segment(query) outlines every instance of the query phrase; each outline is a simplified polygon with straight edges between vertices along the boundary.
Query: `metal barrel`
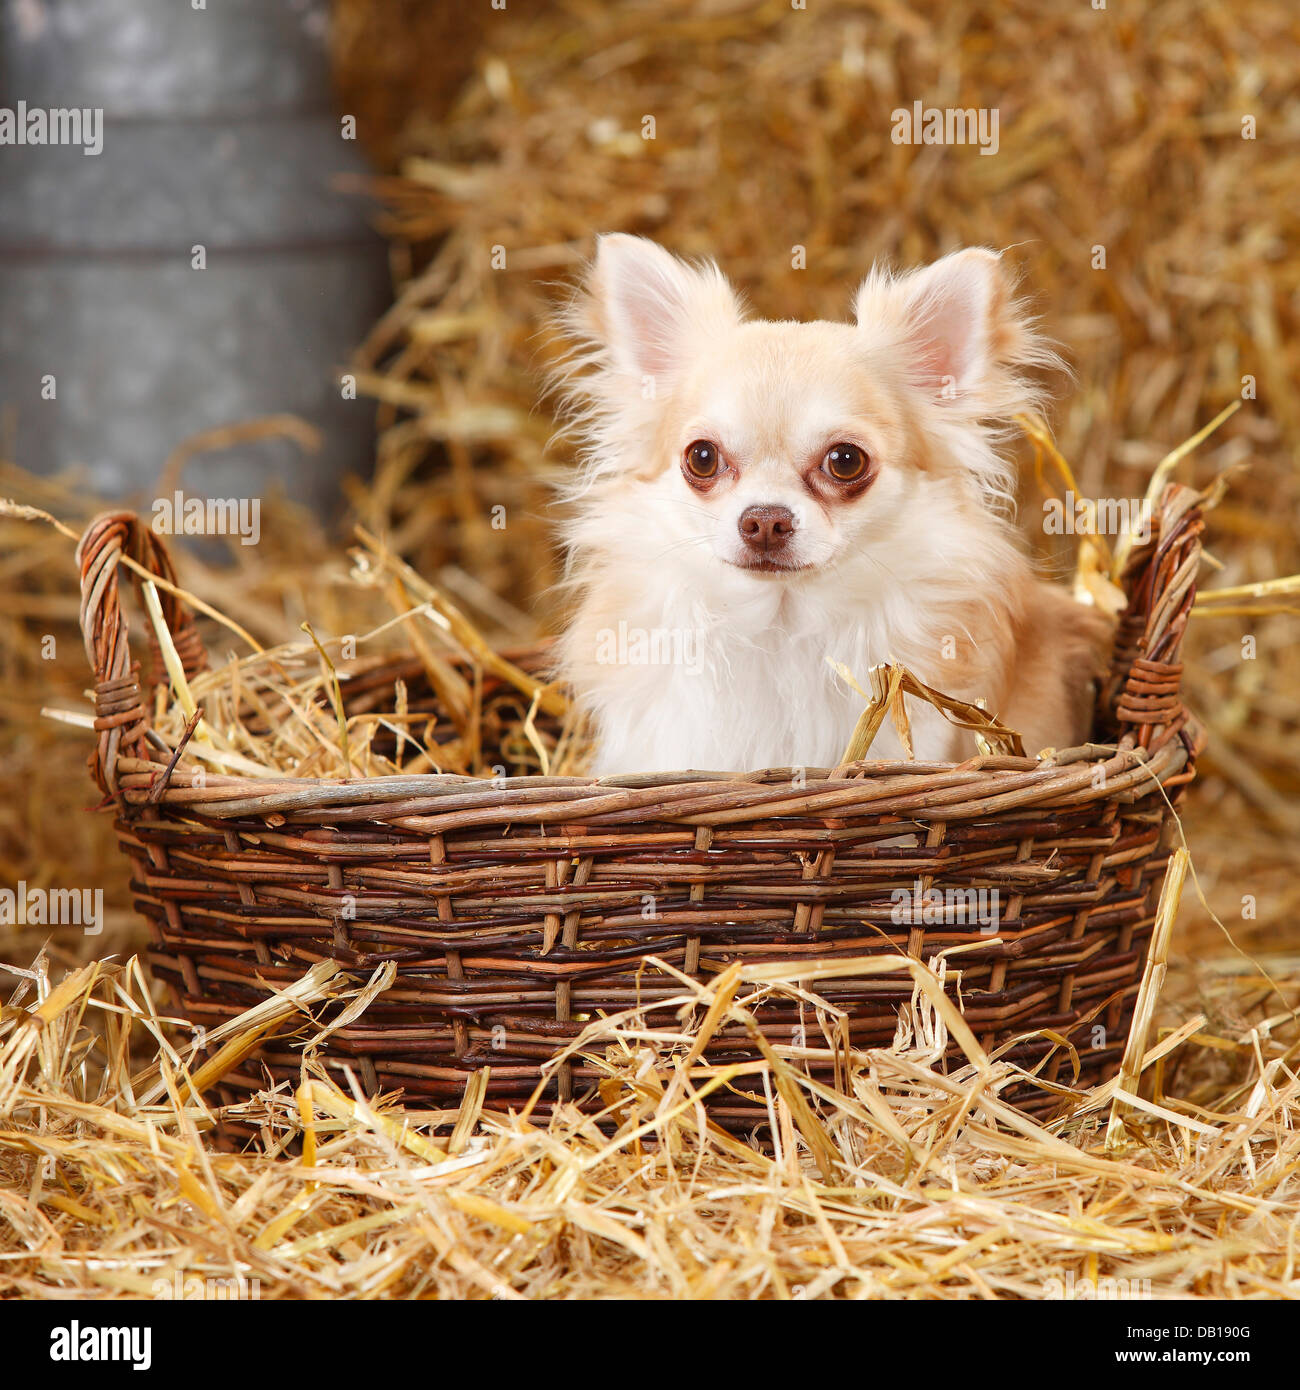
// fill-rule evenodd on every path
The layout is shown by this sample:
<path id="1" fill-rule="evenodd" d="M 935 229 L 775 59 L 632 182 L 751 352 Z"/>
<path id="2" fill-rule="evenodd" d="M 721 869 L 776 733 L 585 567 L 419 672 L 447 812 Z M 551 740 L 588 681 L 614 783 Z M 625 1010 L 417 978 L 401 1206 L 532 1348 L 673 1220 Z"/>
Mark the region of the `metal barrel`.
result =
<path id="1" fill-rule="evenodd" d="M 337 374 L 389 298 L 386 257 L 364 197 L 338 188 L 337 176 L 366 174 L 366 161 L 331 103 L 326 0 L 8 0 L 0 9 L 0 194 L 0 396 L 16 461 L 40 473 L 82 464 L 94 488 L 111 496 L 148 495 L 170 450 L 196 432 L 272 413 L 297 413 L 324 433 L 323 449 L 309 457 L 287 439 L 262 440 L 210 455 L 183 475 L 186 488 L 209 496 L 261 496 L 273 479 L 321 511 L 334 506 L 343 472 L 365 469 L 373 453 L 373 404 L 343 396 Z M 80 137 L 79 143 L 36 143 L 43 113 L 47 136 Z"/>

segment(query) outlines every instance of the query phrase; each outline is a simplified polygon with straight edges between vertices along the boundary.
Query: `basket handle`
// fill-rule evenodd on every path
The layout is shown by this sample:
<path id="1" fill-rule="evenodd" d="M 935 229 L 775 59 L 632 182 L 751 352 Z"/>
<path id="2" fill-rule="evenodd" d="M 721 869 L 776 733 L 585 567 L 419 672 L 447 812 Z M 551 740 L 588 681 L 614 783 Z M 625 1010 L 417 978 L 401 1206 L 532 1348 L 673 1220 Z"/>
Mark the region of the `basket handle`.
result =
<path id="1" fill-rule="evenodd" d="M 148 705 L 141 689 L 138 661 L 132 661 L 128 638 L 128 626 L 119 597 L 119 560 L 124 554 L 165 582 L 175 584 L 175 571 L 163 541 L 135 514 L 126 511 L 103 513 L 89 524 L 75 552 L 80 569 L 80 624 L 87 657 L 94 674 L 97 743 L 88 763 L 93 777 L 104 792 L 120 801 L 116 772 L 117 756 L 140 749 L 150 727 Z M 173 593 L 160 588 L 161 609 L 188 678 L 207 668 L 207 656 L 191 612 Z M 161 674 L 161 657 L 154 637 L 151 689 Z"/>
<path id="2" fill-rule="evenodd" d="M 1116 634 L 1111 680 L 1107 687 L 1105 705 L 1117 725 L 1121 739 L 1128 738 L 1140 747 L 1151 747 L 1176 734 L 1188 719 L 1181 697 L 1182 664 L 1178 658 L 1195 594 L 1200 564 L 1203 523 L 1198 492 L 1179 484 L 1168 484 L 1161 495 L 1148 539 L 1132 547 L 1120 580 L 1129 600 Z"/>

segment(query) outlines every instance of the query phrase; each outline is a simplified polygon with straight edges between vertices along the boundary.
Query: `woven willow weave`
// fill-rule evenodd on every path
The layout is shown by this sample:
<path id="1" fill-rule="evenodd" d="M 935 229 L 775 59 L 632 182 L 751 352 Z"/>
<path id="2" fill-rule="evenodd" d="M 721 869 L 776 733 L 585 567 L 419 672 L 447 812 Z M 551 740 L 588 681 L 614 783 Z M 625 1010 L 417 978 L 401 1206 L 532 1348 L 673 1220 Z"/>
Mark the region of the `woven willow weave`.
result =
<path id="1" fill-rule="evenodd" d="M 118 512 L 92 522 L 80 544 L 83 637 L 95 675 L 98 738 L 90 771 L 114 805 L 136 905 L 151 930 L 150 964 L 188 1020 L 212 1029 L 328 959 L 361 982 L 386 961 L 397 971 L 360 1017 L 332 1033 L 322 1053 L 330 1067 L 350 1066 L 371 1091 L 401 1089 L 412 1104 L 456 1105 L 472 1072 L 488 1066 L 487 1106 L 522 1106 L 554 1053 L 597 1015 L 680 996 L 681 983 L 643 964 L 648 955 L 701 978 L 735 962 L 792 962 L 904 952 L 926 960 L 961 945 L 947 970 L 953 993 L 982 1043 L 1051 1080 L 1088 1084 L 1113 1073 L 1123 1047 L 1174 828 L 1170 803 L 1192 777 L 1200 730 L 1179 702 L 1179 649 L 1195 590 L 1202 527 L 1194 493 L 1172 485 L 1164 494 L 1149 541 L 1132 549 L 1123 579 L 1130 605 L 1121 622 L 1111 674 L 1099 696 L 1095 742 L 1045 761 L 991 756 L 961 764 L 861 761 L 837 779 L 816 770 L 584 779 L 530 777 L 490 781 L 434 774 L 338 781 L 210 776 L 194 789 L 148 736 L 151 699 L 131 658 L 119 595 L 121 554 L 169 580 L 173 572 L 161 543 L 138 518 Z M 847 1016 L 840 1036 L 855 1048 L 889 1044 L 910 978 L 848 975 L 818 982 L 818 993 Z M 271 1039 L 222 1078 L 218 1099 L 232 1101 L 274 1079 L 298 1080 L 301 1055 L 285 1035 Z M 419 700 L 420 662 L 388 659 L 347 681 L 348 700 L 390 709 L 399 677 Z M 760 1012 L 764 1034 L 777 1046 L 817 1035 L 810 1009 L 795 1000 L 774 999 Z M 541 1110 L 560 1097 L 597 1106 L 598 1069 L 580 1057 L 552 1071 Z M 995 931 L 947 909 L 899 916 L 900 895 L 917 894 L 950 902 L 998 899 Z M 191 614 L 165 595 L 163 609 L 188 675 L 207 663 Z M 725 1027 L 709 1041 L 703 1060 L 716 1064 L 756 1055 L 747 1033 Z M 758 1114 L 747 1096 L 724 1089 L 710 1104 L 717 1120 L 742 1127 Z M 1026 1085 L 1011 1097 L 1032 1110 L 1056 1104 L 1051 1094 Z M 652 1009 L 649 1022 L 677 1028 L 675 1014 Z"/>

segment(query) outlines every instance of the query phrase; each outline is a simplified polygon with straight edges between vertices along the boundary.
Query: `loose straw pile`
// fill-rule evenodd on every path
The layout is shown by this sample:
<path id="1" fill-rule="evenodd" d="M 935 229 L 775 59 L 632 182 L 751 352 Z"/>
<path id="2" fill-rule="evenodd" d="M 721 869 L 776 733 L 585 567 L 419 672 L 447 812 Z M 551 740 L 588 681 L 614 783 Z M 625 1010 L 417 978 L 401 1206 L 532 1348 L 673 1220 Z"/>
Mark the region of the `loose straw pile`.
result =
<path id="1" fill-rule="evenodd" d="M 88 964 L 53 987 L 43 960 L 23 978 L 0 1023 L 0 1297 L 826 1298 L 1281 1297 L 1299 1294 L 1294 1233 L 1300 1214 L 1300 1085 L 1286 1051 L 1262 1030 L 1240 1040 L 1207 1034 L 1200 1016 L 1151 1044 L 1138 1064 L 1149 1076 L 1172 1056 L 1248 1044 L 1249 1062 L 1235 1091 L 1214 1108 L 1164 1094 L 1119 1110 L 1117 1084 L 1099 1088 L 1066 1124 L 1038 1125 L 998 1098 L 1016 1069 L 984 1054 L 943 991 L 944 962 L 876 961 L 878 971 L 910 970 L 915 988 L 892 1047 L 842 1057 L 838 1088 L 810 1084 L 799 1061 L 832 1045 L 835 1014 L 816 997 L 816 981 L 844 964 L 802 966 L 797 982 L 771 967 L 732 967 L 707 985 L 681 981 L 682 1030 L 649 1032 L 634 1011 L 592 1025 L 574 1047 L 599 1060 L 612 1135 L 567 1106 L 543 1130 L 526 1116 L 486 1114 L 473 1086 L 459 1112 L 406 1113 L 329 1079 L 313 1058 L 311 1009 L 337 985 L 328 964 L 224 1028 L 224 1045 L 204 1068 L 188 1070 L 189 1037 L 155 1012 L 137 962 Z M 753 1007 L 771 992 L 793 992 L 813 1006 L 818 1023 L 802 1048 L 766 1045 L 743 1079 L 768 1094 L 774 1145 L 763 1152 L 710 1127 L 699 1099 L 738 1070 L 696 1063 L 709 1031 L 736 1020 L 753 1029 Z M 297 1024 L 306 1046 L 300 1083 L 239 1107 L 262 1139 L 240 1155 L 213 1150 L 204 1092 L 265 1034 Z M 947 1076 L 933 1069 L 952 1032 L 968 1063 Z M 133 1048 L 156 1059 L 133 1070 Z"/>

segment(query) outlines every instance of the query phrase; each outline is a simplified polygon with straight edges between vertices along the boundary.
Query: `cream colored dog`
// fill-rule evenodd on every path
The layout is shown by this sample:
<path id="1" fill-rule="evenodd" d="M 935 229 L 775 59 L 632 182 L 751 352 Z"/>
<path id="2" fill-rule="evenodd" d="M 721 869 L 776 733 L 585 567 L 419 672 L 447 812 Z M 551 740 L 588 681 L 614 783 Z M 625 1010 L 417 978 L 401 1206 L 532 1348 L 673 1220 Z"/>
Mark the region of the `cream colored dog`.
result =
<path id="1" fill-rule="evenodd" d="M 829 664 L 838 661 L 864 683 L 871 665 L 897 659 L 930 686 L 985 706 L 1024 736 L 1027 751 L 1076 743 L 1088 735 L 1091 676 L 1103 666 L 1109 624 L 1037 577 L 1008 517 L 1014 478 L 998 447 L 1012 415 L 1035 404 L 1023 369 L 1056 361 L 1013 299 L 997 255 L 968 249 L 904 276 L 873 270 L 857 293 L 853 323 L 751 321 L 717 267 L 688 265 L 644 238 L 601 237 L 594 265 L 564 319 L 577 348 L 563 377 L 583 460 L 566 536 L 577 609 L 560 645 L 560 671 L 595 720 L 597 773 L 835 765 L 848 743 L 864 701 Z M 913 705 L 916 757 L 948 761 L 975 753 L 974 739 L 927 706 Z M 872 757 L 902 756 L 888 722 L 872 748 Z"/>

